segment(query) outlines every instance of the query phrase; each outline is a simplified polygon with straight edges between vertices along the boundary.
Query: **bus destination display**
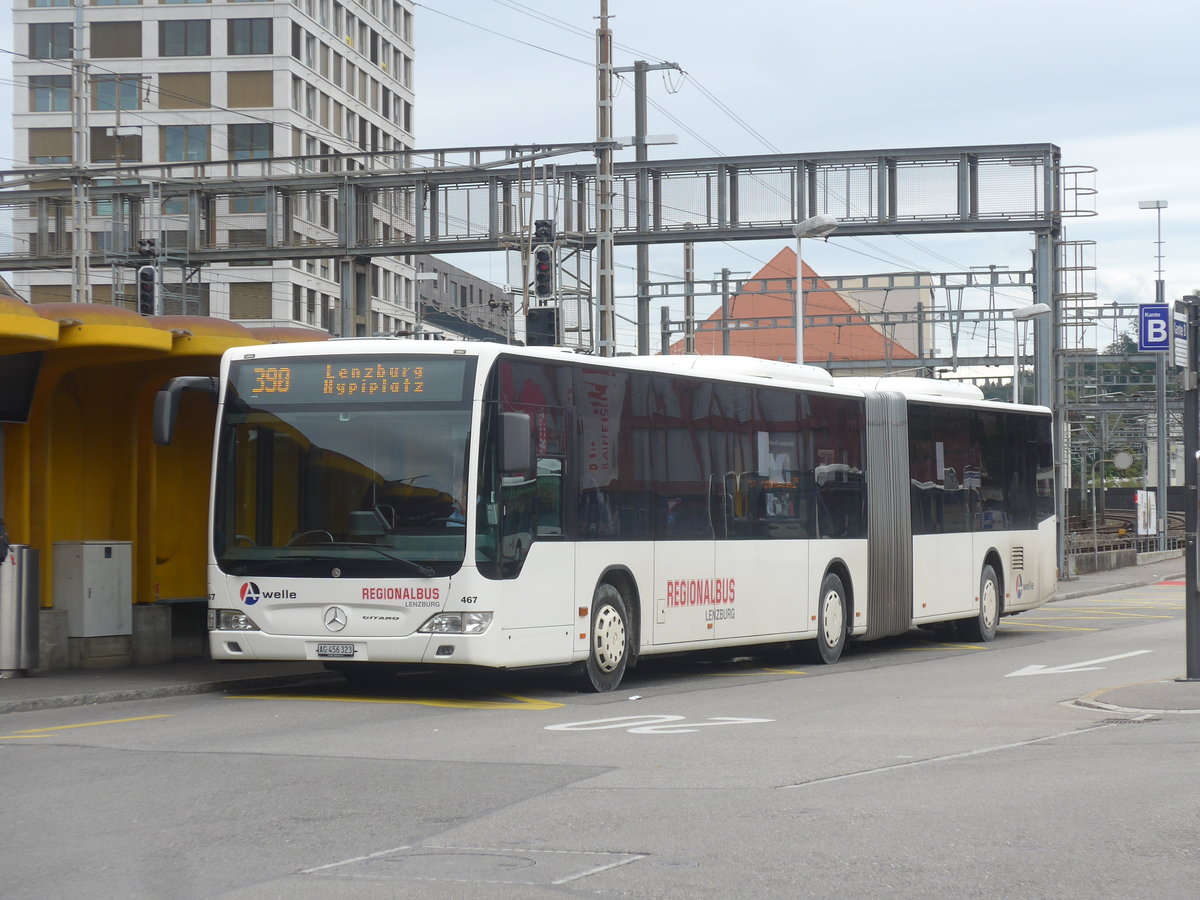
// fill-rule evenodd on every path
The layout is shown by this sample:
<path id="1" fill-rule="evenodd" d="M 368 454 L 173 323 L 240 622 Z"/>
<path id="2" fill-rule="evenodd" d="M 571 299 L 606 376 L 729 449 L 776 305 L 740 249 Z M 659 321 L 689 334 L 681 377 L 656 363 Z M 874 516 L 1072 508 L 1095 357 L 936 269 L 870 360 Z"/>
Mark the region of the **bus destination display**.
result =
<path id="1" fill-rule="evenodd" d="M 241 399 L 283 402 L 362 401 L 454 402 L 462 399 L 467 366 L 467 360 L 430 358 L 394 360 L 353 357 L 324 358 L 251 361 L 235 362 L 231 378 L 234 388 Z"/>

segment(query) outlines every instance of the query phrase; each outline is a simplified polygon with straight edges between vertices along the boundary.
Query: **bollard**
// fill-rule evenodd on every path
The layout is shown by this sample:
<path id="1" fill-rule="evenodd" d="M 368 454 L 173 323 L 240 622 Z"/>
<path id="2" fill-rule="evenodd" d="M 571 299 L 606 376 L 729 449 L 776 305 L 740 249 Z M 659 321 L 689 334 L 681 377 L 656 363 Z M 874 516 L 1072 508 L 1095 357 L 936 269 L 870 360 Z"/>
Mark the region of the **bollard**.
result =
<path id="1" fill-rule="evenodd" d="M 38 647 L 39 639 L 38 564 L 37 551 L 30 546 L 11 544 L 0 561 L 0 678 L 19 677 L 38 667 L 39 658 Z"/>

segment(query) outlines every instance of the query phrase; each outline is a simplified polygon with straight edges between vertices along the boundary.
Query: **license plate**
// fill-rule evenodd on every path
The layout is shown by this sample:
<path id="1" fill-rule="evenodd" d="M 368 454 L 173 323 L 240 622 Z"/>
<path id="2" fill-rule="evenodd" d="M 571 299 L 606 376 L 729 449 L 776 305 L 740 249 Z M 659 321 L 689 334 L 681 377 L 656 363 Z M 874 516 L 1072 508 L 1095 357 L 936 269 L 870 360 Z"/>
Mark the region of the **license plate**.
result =
<path id="1" fill-rule="evenodd" d="M 316 646 L 316 656 L 324 658 L 353 658 L 355 654 L 355 645 L 352 643 L 318 643 Z"/>

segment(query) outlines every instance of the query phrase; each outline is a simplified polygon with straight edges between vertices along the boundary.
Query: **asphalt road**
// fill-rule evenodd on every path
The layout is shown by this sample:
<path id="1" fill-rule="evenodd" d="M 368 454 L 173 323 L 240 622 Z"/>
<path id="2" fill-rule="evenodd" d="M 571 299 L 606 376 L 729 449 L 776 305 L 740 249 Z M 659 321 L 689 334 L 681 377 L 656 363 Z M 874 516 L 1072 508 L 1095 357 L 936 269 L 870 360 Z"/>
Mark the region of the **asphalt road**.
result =
<path id="1" fill-rule="evenodd" d="M 781 651 L 655 661 L 638 667 L 614 695 L 578 695 L 543 675 L 407 674 L 379 693 L 351 695 L 339 681 L 241 695 L 208 694 L 9 714 L 0 718 L 0 898 L 209 898 L 257 900 L 324 898 L 821 897 L 1191 898 L 1199 881 L 1200 716 L 1097 708 L 1079 704 L 1122 686 L 1173 678 L 1184 671 L 1182 586 L 1158 585 L 1066 601 L 1003 622 L 996 641 L 978 646 L 928 632 L 853 647 L 836 667 L 803 666 Z"/>

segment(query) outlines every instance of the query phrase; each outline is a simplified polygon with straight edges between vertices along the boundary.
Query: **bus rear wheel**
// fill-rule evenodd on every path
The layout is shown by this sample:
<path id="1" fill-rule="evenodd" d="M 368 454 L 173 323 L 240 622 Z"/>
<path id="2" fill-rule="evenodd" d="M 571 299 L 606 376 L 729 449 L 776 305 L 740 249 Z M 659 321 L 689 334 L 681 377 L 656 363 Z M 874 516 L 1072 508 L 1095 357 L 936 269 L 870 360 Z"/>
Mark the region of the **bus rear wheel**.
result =
<path id="1" fill-rule="evenodd" d="M 847 636 L 847 606 L 845 590 L 840 577 L 833 573 L 827 573 L 822 582 L 818 602 L 817 639 L 810 642 L 805 654 L 809 661 L 826 664 L 832 664 L 838 661 L 845 647 Z"/>
<path id="2" fill-rule="evenodd" d="M 606 692 L 614 690 L 620 684 L 627 666 L 629 655 L 630 630 L 626 603 L 619 589 L 607 582 L 598 586 L 593 596 L 588 658 L 584 664 L 579 683 L 583 691 Z"/>
<path id="3" fill-rule="evenodd" d="M 978 613 L 974 618 L 957 620 L 957 629 L 961 639 L 972 642 L 989 642 L 996 636 L 1000 611 L 1000 593 L 999 580 L 993 567 L 989 564 L 984 566 L 981 575 Z"/>

